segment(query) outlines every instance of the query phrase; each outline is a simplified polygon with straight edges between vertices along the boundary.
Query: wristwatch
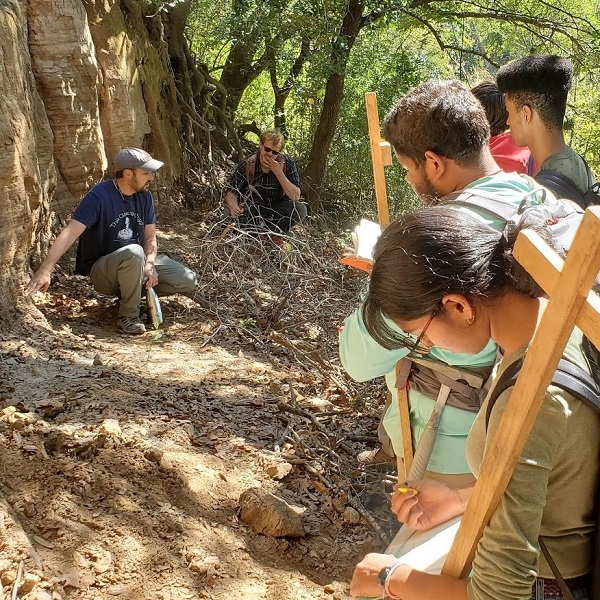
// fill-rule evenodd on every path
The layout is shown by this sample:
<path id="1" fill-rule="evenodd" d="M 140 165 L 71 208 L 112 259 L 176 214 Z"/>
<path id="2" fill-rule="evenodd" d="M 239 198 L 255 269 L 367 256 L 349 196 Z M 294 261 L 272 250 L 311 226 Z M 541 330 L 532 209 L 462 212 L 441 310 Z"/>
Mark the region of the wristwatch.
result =
<path id="1" fill-rule="evenodd" d="M 392 566 L 386 566 L 381 569 L 377 577 L 377 580 L 379 584 L 382 588 L 384 591 L 385 587 L 386 581 L 389 574 L 392 569 Z"/>

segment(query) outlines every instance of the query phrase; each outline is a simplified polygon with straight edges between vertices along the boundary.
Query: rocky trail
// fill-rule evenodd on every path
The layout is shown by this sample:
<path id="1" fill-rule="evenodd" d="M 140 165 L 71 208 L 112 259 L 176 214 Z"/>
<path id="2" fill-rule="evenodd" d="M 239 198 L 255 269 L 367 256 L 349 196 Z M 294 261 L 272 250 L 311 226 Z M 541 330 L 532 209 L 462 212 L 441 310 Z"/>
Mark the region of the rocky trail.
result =
<path id="1" fill-rule="evenodd" d="M 182 296 L 162 299 L 165 322 L 160 329 L 135 338 L 116 333 L 116 300 L 96 294 L 84 278 L 71 275 L 71 259 L 66 256 L 57 269 L 49 293 L 36 295 L 28 306 L 25 322 L 1 323 L 0 342 L 0 596 L 3 600 L 132 599 L 236 598 L 255 599 L 348 598 L 348 582 L 354 565 L 368 550 L 381 549 L 394 528 L 385 509 L 391 474 L 357 471 L 355 454 L 375 440 L 378 402 L 384 398 L 381 385 L 356 385 L 345 376 L 337 358 L 337 328 L 355 304 L 361 276 L 336 263 L 340 245 L 328 235 L 305 231 L 278 249 L 216 222 L 211 226 L 178 216 L 160 229 L 160 243 L 199 272 L 205 308 Z"/>

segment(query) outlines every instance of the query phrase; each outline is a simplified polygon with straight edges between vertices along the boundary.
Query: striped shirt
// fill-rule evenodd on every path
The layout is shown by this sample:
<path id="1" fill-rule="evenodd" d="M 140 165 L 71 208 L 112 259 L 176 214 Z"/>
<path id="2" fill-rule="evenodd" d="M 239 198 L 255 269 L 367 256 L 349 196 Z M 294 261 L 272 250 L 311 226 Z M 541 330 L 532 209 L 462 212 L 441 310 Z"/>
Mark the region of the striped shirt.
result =
<path id="1" fill-rule="evenodd" d="M 240 199 L 250 200 L 256 204 L 269 206 L 276 203 L 292 200 L 284 192 L 275 174 L 271 171 L 267 173 L 262 170 L 258 155 L 255 155 L 254 173 L 247 174 L 247 164 L 251 157 L 239 163 L 230 180 L 226 190 L 234 192 Z M 300 177 L 296 164 L 291 158 L 284 156 L 285 161 L 284 174 L 290 182 L 299 188 L 301 187 Z"/>

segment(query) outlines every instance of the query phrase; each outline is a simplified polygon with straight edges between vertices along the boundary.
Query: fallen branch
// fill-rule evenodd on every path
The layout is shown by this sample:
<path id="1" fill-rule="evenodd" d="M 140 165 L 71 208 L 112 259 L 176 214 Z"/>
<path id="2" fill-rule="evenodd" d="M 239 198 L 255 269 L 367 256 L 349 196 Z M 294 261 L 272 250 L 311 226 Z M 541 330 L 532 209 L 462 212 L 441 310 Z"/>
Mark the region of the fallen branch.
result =
<path id="1" fill-rule="evenodd" d="M 352 396 L 350 391 L 345 384 L 340 381 L 336 376 L 332 374 L 331 369 L 327 363 L 319 356 L 320 360 L 316 360 L 310 356 L 315 354 L 315 351 L 305 352 L 292 342 L 277 332 L 273 331 L 270 336 L 272 341 L 291 350 L 296 356 L 301 363 L 308 362 L 324 376 L 332 381 L 341 392 L 345 395 L 346 399 L 350 400 Z"/>

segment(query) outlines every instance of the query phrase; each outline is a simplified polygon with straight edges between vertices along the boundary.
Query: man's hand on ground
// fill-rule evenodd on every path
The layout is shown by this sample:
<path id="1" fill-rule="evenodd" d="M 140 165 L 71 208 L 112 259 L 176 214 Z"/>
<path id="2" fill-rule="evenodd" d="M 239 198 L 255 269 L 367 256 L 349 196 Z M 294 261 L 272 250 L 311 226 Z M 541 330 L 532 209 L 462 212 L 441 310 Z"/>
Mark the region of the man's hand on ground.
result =
<path id="1" fill-rule="evenodd" d="M 40 291 L 45 292 L 48 288 L 50 284 L 51 279 L 50 272 L 46 272 L 45 270 L 39 269 L 32 277 L 24 291 L 24 295 L 28 296 L 32 293 L 36 291 Z"/>
<path id="2" fill-rule="evenodd" d="M 237 199 L 227 199 L 226 204 L 230 212 L 232 217 L 235 218 L 239 217 L 243 212 L 243 207 L 239 205 Z"/>

